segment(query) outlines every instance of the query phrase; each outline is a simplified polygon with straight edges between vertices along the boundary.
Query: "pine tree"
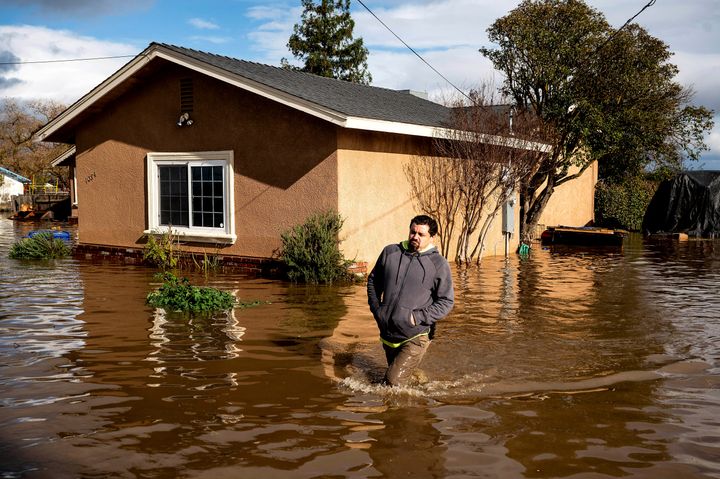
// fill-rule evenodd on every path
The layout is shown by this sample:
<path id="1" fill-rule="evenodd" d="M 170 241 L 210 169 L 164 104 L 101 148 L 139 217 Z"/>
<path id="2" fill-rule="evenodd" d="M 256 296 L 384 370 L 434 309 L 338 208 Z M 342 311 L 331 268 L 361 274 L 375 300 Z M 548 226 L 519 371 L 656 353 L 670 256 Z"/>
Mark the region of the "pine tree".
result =
<path id="1" fill-rule="evenodd" d="M 363 84 L 370 84 L 372 79 L 367 67 L 368 50 L 364 47 L 362 38 L 353 39 L 354 22 L 350 14 L 350 0 L 320 0 L 318 4 L 313 0 L 301 0 L 304 8 L 300 23 L 295 25 L 293 33 L 290 37 L 287 46 L 295 58 L 304 62 L 304 67 L 292 67 L 284 57 L 282 61 L 282 66 L 318 75 Z"/>

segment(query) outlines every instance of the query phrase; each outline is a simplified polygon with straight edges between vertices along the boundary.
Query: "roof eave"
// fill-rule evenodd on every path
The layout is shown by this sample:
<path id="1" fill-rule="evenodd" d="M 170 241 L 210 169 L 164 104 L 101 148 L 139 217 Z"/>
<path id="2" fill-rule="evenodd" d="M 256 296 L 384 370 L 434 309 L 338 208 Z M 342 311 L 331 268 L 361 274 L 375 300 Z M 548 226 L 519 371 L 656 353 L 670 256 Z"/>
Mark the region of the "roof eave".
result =
<path id="1" fill-rule="evenodd" d="M 147 64 L 155 56 L 151 55 L 158 45 L 152 45 L 142 52 L 116 72 L 65 110 L 59 115 L 36 132 L 35 137 L 36 141 L 53 141 L 49 137 L 57 133 L 67 124 L 72 120 L 81 114 L 94 103 Z"/>
<path id="2" fill-rule="evenodd" d="M 50 163 L 52 167 L 63 166 L 68 166 L 67 162 L 71 160 L 75 157 L 76 153 L 76 146 L 72 146 L 53 160 Z"/>
<path id="3" fill-rule="evenodd" d="M 31 183 L 31 180 L 8 169 L 0 166 L 0 175 L 2 175 L 24 184 Z"/>
<path id="4" fill-rule="evenodd" d="M 400 134 L 424 137 L 436 137 L 441 135 L 446 129 L 434 126 L 404 123 L 357 117 L 348 117 L 342 126 L 346 128 L 378 132 Z"/>

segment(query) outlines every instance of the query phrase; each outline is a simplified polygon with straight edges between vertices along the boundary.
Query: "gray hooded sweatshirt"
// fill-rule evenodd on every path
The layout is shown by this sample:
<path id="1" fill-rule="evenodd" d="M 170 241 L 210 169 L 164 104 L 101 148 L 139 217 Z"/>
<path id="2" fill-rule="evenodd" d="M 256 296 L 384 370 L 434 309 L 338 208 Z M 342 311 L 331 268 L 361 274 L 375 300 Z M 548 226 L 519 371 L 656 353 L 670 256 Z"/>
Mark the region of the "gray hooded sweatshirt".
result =
<path id="1" fill-rule="evenodd" d="M 368 278 L 367 291 L 370 309 L 378 325 L 380 336 L 384 344 L 396 347 L 408 340 L 422 334 L 433 336 L 436 321 L 446 316 L 454 305 L 454 293 L 449 265 L 434 246 L 423 252 L 408 252 L 407 241 L 384 248 Z M 417 324 L 412 325 L 411 314 Z"/>

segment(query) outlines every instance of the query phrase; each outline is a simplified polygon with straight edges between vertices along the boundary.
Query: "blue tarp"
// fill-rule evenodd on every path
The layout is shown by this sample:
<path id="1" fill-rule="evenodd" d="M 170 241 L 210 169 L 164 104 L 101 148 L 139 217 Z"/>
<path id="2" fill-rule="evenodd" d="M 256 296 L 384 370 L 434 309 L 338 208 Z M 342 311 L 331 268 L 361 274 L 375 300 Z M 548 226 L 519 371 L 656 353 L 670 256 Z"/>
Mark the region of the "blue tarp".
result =
<path id="1" fill-rule="evenodd" d="M 53 238 L 60 239 L 67 241 L 71 240 L 70 239 L 70 235 L 67 231 L 51 230 L 38 230 L 32 231 L 28 234 L 28 237 L 32 238 L 37 235 L 45 233 L 52 234 Z"/>

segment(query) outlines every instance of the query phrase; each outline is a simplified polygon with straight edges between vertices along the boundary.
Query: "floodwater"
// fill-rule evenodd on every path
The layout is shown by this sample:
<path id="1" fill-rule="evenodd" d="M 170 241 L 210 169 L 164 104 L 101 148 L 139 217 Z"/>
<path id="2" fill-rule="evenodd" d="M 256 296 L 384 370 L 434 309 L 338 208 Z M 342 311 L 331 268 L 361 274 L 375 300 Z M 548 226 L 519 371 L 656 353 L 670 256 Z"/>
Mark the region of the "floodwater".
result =
<path id="1" fill-rule="evenodd" d="M 398 478 L 565 478 L 720 478 L 720 242 L 646 243 L 635 236 L 619 251 L 551 251 L 535 248 L 527 259 L 487 259 L 479 269 L 455 272 L 457 307 L 442 323 L 422 366 L 428 381 L 415 387 L 393 389 L 377 385 L 385 364 L 373 321 L 367 310 L 364 286 L 307 287 L 231 274 L 190 277 L 195 284 L 206 283 L 262 305 L 204 319 L 168 314 L 144 305 L 145 294 L 158 286 L 149 268 L 78 261 L 28 262 L 7 259 L 8 248 L 30 228 L 2 219 L 0 229 L 0 477 L 57 478 Z"/>

